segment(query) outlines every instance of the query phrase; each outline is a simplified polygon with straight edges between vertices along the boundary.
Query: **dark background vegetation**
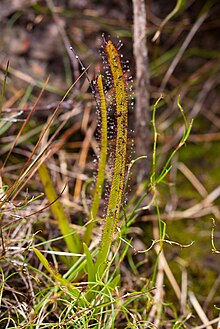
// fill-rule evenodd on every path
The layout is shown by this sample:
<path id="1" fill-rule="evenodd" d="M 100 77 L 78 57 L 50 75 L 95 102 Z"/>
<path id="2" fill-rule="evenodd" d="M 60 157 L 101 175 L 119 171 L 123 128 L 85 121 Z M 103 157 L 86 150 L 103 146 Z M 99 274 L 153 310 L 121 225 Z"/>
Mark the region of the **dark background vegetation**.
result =
<path id="1" fill-rule="evenodd" d="M 180 94 L 181 104 L 188 119 L 194 118 L 193 128 L 187 143 L 174 158 L 171 171 L 164 182 L 158 188 L 162 219 L 167 223 L 167 237 L 182 244 L 195 243 L 189 248 L 164 245 L 166 258 L 179 285 L 185 274 L 189 290 L 193 291 L 202 306 L 207 317 L 211 320 L 219 315 L 214 305 L 220 306 L 220 269 L 219 254 L 212 251 L 211 233 L 214 217 L 216 225 L 214 235 L 215 247 L 220 251 L 220 212 L 219 207 L 220 183 L 220 113 L 219 109 L 220 55 L 220 5 L 219 1 L 202 1 L 194 0 L 186 1 L 185 7 L 171 20 L 163 28 L 160 39 L 156 42 L 152 41 L 154 34 L 162 21 L 176 5 L 175 1 L 146 1 L 147 19 L 147 45 L 148 49 L 150 86 L 149 91 L 151 108 L 162 92 L 165 100 L 158 110 L 156 122 L 159 134 L 158 149 L 159 158 L 158 169 L 162 167 L 165 160 L 178 143 L 183 123 L 177 104 L 177 99 Z M 69 45 L 73 46 L 85 66 L 91 65 L 88 71 L 91 81 L 103 70 L 101 57 L 99 52 L 102 42 L 103 33 L 117 44 L 119 39 L 123 42 L 122 52 L 125 59 L 129 59 L 130 73 L 135 78 L 135 59 L 133 55 L 133 40 L 132 36 L 133 12 L 131 1 L 73 1 L 14 1 L 0 0 L 0 80 L 3 85 L 7 61 L 9 61 L 9 71 L 2 109 L 2 117 L 6 122 L 14 116 L 17 122 L 10 127 L 10 134 L 1 134 L 0 139 L 1 147 L 0 151 L 1 161 L 3 161 L 20 126 L 32 107 L 48 75 L 50 76 L 50 81 L 25 132 L 25 139 L 16 146 L 4 170 L 4 183 L 10 186 L 29 155 L 45 122 L 51 115 L 56 105 L 73 81 L 77 79 L 82 70 L 75 58 L 68 55 Z M 63 195 L 64 203 L 68 208 L 70 217 L 75 224 L 83 223 L 86 217 L 83 210 L 81 192 L 82 185 L 94 172 L 93 160 L 97 145 L 94 137 L 88 137 L 88 131 L 95 133 L 96 128 L 92 123 L 96 121 L 95 103 L 87 79 L 83 76 L 76 85 L 68 99 L 62 106 L 58 116 L 51 129 L 55 131 L 67 114 L 73 112 L 64 129 L 59 133 L 58 138 L 66 137 L 62 147 L 46 162 L 60 192 L 64 183 L 68 182 L 68 187 Z M 141 212 L 134 226 L 135 235 L 134 242 L 142 249 L 149 247 L 153 238 L 152 225 L 156 217 L 154 209 Z M 201 14 L 202 10 L 207 10 L 207 16 L 184 51 L 176 67 L 164 85 L 163 80 L 184 41 Z M 155 254 L 151 252 L 148 259 L 133 255 L 126 265 L 132 273 L 132 264 L 141 261 L 138 271 L 133 273 L 133 279 L 140 274 L 144 277 L 152 275 Z M 166 288 L 167 317 L 173 317 L 172 307 L 167 306 L 176 304 L 176 297 L 169 281 L 165 280 Z M 48 233 L 49 223 L 37 223 L 32 233 L 40 226 L 48 238 L 57 235 L 56 226 L 52 225 L 54 231 Z M 37 177 L 33 177 L 28 185 L 34 195 L 43 190 Z M 152 149 L 153 135 L 151 122 L 147 122 L 149 137 L 146 143 Z M 130 106 L 130 124 L 132 129 L 135 107 Z M 192 319 L 192 325 L 202 324 L 193 310 L 195 318 Z M 135 179 L 129 194 L 136 194 Z M 149 168 L 149 164 L 142 160 L 143 167 Z M 31 213 L 40 205 L 35 202 Z M 17 114 L 22 108 L 23 114 Z M 25 197 L 26 189 L 21 196 Z"/>

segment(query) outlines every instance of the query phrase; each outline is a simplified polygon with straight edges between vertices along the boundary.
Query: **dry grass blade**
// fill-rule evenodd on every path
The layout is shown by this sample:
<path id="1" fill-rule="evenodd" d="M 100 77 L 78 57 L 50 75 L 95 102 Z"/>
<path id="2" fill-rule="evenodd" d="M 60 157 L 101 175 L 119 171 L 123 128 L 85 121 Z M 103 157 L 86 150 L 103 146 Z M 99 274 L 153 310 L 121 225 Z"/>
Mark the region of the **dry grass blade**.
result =
<path id="1" fill-rule="evenodd" d="M 202 14 L 201 15 L 194 24 L 192 28 L 186 38 L 179 50 L 177 54 L 171 64 L 162 81 L 160 88 L 160 92 L 163 92 L 166 85 L 171 76 L 178 64 L 180 60 L 188 46 L 191 41 L 205 20 L 208 16 L 208 14 L 210 13 L 206 12 Z"/>
<path id="2" fill-rule="evenodd" d="M 210 321 L 207 317 L 198 301 L 196 297 L 192 291 L 189 292 L 189 297 L 190 301 L 192 304 L 194 308 L 201 320 L 204 324 L 206 329 L 213 329 L 212 324 L 211 326 Z"/>
<path id="3" fill-rule="evenodd" d="M 23 131 L 30 119 L 36 108 L 38 103 L 42 96 L 47 86 L 49 81 L 49 77 L 48 77 L 39 95 L 27 117 L 25 121 L 17 134 L 15 139 L 12 144 L 10 149 L 6 157 L 0 170 L 0 173 L 2 173 L 7 162 L 17 142 Z M 29 163 L 25 164 L 28 165 L 28 164 Z"/>

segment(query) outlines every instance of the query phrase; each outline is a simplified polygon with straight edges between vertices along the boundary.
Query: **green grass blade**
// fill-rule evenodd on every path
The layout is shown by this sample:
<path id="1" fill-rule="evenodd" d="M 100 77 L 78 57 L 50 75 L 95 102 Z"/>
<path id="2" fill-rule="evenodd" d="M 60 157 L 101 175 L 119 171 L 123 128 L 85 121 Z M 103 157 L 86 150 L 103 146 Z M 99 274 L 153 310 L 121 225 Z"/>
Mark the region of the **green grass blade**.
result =
<path id="1" fill-rule="evenodd" d="M 70 290 L 74 297 L 79 298 L 80 294 L 80 290 L 75 287 L 64 278 L 62 277 L 60 273 L 59 273 L 52 267 L 44 256 L 38 249 L 34 248 L 33 249 L 33 250 L 40 261 L 41 263 L 51 275 L 53 279 L 62 285 L 70 289 Z"/>
<path id="2" fill-rule="evenodd" d="M 5 94 L 6 84 L 8 74 L 9 66 L 9 62 L 8 60 L 6 67 L 4 78 L 1 92 L 0 105 L 0 118 L 2 113 L 2 108 L 4 101 Z"/>
<path id="3" fill-rule="evenodd" d="M 84 242 L 83 244 L 84 252 L 86 256 L 87 264 L 88 281 L 89 282 L 95 282 L 96 273 L 95 266 L 92 259 L 92 256 L 86 244 Z"/>
<path id="4" fill-rule="evenodd" d="M 152 160 L 152 174 L 150 178 L 151 185 L 154 186 L 155 184 L 156 177 L 156 173 L 157 155 L 157 151 L 156 153 L 157 147 L 157 142 L 158 134 L 156 126 L 156 111 L 158 107 L 159 103 L 162 99 L 162 97 L 159 97 L 155 104 L 154 104 L 152 116 L 152 123 L 154 135 L 153 151 Z"/>
<path id="5" fill-rule="evenodd" d="M 38 171 L 41 181 L 44 187 L 45 192 L 49 202 L 51 203 L 50 208 L 54 218 L 58 221 L 58 224 L 64 238 L 69 251 L 73 253 L 79 253 L 81 249 L 81 242 L 78 235 L 76 231 L 75 231 L 71 228 L 70 227 L 68 219 L 60 202 L 58 199 L 58 197 L 48 171 L 45 165 L 43 164 L 39 167 Z"/>
<path id="6" fill-rule="evenodd" d="M 181 11 L 185 4 L 185 0 L 177 0 L 174 8 L 164 19 L 160 25 L 154 37 L 153 36 L 153 41 L 156 41 L 159 37 L 162 31 L 162 30 L 169 20 L 170 20 Z"/>

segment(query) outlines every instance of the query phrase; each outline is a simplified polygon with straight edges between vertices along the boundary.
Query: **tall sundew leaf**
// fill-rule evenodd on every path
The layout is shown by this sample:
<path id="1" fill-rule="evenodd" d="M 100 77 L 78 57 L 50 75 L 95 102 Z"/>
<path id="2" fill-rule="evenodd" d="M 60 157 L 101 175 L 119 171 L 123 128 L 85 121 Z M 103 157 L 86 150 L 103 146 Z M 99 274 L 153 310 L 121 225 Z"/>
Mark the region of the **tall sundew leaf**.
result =
<path id="1" fill-rule="evenodd" d="M 105 262 L 108 256 L 109 250 L 110 249 L 113 237 L 113 233 L 119 217 L 123 196 L 126 166 L 127 133 L 128 131 L 128 104 L 125 78 L 120 59 L 120 55 L 114 44 L 109 40 L 105 45 L 105 50 L 111 73 L 113 82 L 116 108 L 116 117 L 117 121 L 116 130 L 116 140 L 115 155 L 113 167 L 113 173 L 107 210 L 103 232 L 100 245 L 100 249 L 97 257 L 96 268 L 99 269 L 99 275 L 101 275 L 105 268 Z"/>
<path id="2" fill-rule="evenodd" d="M 104 181 L 105 177 L 105 172 L 107 152 L 107 110 L 106 103 L 103 86 L 102 77 L 100 74 L 97 79 L 97 86 L 99 97 L 100 103 L 99 107 L 101 118 L 101 144 L 100 157 L 97 176 L 96 181 L 95 190 L 92 204 L 90 212 L 89 220 L 84 237 L 84 242 L 88 245 L 91 239 L 92 230 L 94 226 L 94 222 L 97 218 L 98 210 L 102 194 Z"/>

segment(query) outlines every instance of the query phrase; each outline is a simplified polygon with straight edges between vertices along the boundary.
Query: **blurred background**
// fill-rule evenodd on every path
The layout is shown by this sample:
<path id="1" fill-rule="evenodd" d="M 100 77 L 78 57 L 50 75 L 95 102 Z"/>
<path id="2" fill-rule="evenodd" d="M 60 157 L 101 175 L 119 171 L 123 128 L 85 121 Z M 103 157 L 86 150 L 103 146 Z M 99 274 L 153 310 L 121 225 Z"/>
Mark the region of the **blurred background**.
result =
<path id="1" fill-rule="evenodd" d="M 10 186 L 16 178 L 45 124 L 52 114 L 65 92 L 84 70 L 68 47 L 73 47 L 87 71 L 90 80 L 94 80 L 100 72 L 104 73 L 102 57 L 103 32 L 106 39 L 111 39 L 121 50 L 125 67 L 125 75 L 133 77 L 133 93 L 129 93 L 130 146 L 134 140 L 130 158 L 136 158 L 146 147 L 147 160 L 140 160 L 136 172 L 134 167 L 128 199 L 141 196 L 144 189 L 141 183 L 149 180 L 151 169 L 151 158 L 153 142 L 153 131 L 151 122 L 152 108 L 156 100 L 163 94 L 163 99 L 157 111 L 156 120 L 158 135 L 158 171 L 162 169 L 171 152 L 178 146 L 184 126 L 182 117 L 177 105 L 178 96 L 188 122 L 194 118 L 193 128 L 186 144 L 181 148 L 172 161 L 172 168 L 162 184 L 158 185 L 158 195 L 161 211 L 161 219 L 166 222 L 167 239 L 183 244 L 195 243 L 188 248 L 175 247 L 168 244 L 164 246 L 166 258 L 179 285 L 185 274 L 190 289 L 195 293 L 209 319 L 218 316 L 218 311 L 213 305 L 220 306 L 220 264 L 219 260 L 220 240 L 220 93 L 220 37 L 220 5 L 219 1 L 210 1 L 190 0 L 183 3 L 172 17 L 168 16 L 176 6 L 176 1 L 146 0 L 146 35 L 143 39 L 143 48 L 147 53 L 145 67 L 139 80 L 146 74 L 146 87 L 142 96 L 146 101 L 146 111 L 141 119 L 136 117 L 138 87 L 136 83 L 138 54 L 134 51 L 134 1 L 124 0 L 117 1 L 61 0 L 54 1 L 0 0 L 0 83 L 3 87 L 8 60 L 9 66 L 5 91 L 1 103 L 1 116 L 0 157 L 4 160 L 18 131 L 34 104 L 48 76 L 50 80 L 23 135 L 14 149 L 4 169 L 4 184 Z M 47 164 L 60 192 L 65 184 L 67 185 L 62 197 L 64 204 L 68 207 L 69 215 L 73 223 L 78 224 L 85 222 L 84 200 L 90 205 L 90 192 L 82 197 L 83 185 L 94 175 L 94 158 L 97 151 L 99 130 L 97 126 L 96 106 L 89 81 L 84 73 L 61 106 L 59 112 L 52 125 L 48 138 L 65 121 L 64 127 L 57 134 L 58 143 L 53 145 L 53 151 L 47 158 Z M 141 250 L 149 247 L 154 236 L 152 227 L 156 219 L 156 211 L 152 209 L 142 211 L 134 224 L 134 242 Z M 140 262 L 139 274 L 146 277 L 151 275 L 155 256 L 152 250 L 147 260 L 139 255 L 132 255 L 127 266 L 132 269 L 132 263 Z M 28 183 L 34 195 L 39 191 L 39 179 L 33 176 Z M 165 300 L 169 303 L 175 303 L 176 296 L 172 289 L 167 289 Z M 142 120 L 147 133 L 144 137 L 135 130 L 135 126 L 141 123 L 136 121 Z M 213 218 L 216 226 L 212 236 Z M 139 169 L 143 175 L 136 179 Z M 168 306 L 167 315 L 173 313 Z M 159 28 L 160 36 L 154 38 Z M 39 207 L 37 201 L 33 207 Z M 168 279 L 165 285 L 170 286 Z M 144 42 L 146 36 L 146 49 Z"/>

